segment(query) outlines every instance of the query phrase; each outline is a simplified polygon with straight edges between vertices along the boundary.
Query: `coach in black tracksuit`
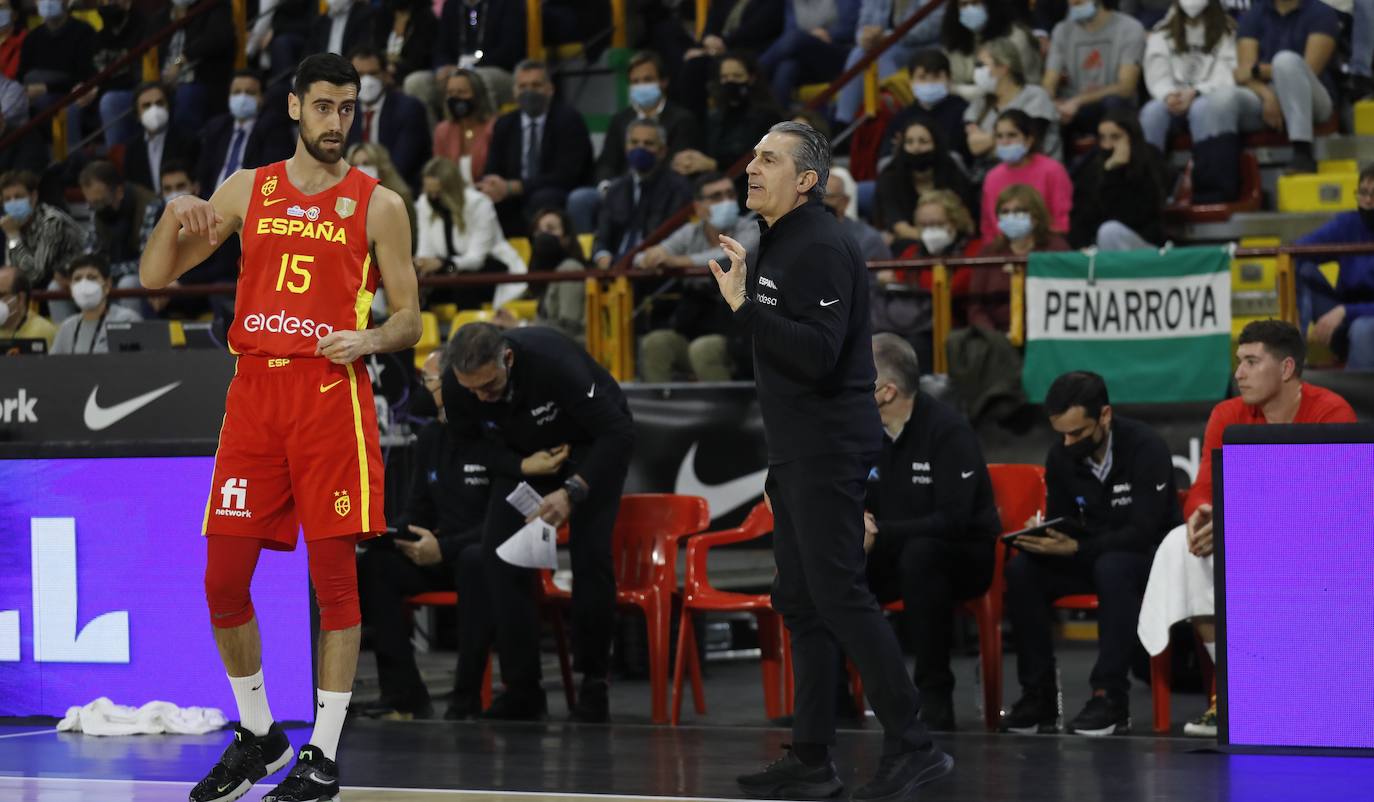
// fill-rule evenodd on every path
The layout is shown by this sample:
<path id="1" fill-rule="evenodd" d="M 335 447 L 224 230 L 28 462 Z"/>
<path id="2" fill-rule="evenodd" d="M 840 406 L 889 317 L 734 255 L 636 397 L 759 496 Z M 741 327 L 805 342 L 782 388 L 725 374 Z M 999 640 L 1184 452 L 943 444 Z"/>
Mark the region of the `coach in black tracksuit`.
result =
<path id="1" fill-rule="evenodd" d="M 619 385 L 583 348 L 552 328 L 532 327 L 504 331 L 488 323 L 471 323 L 461 328 L 450 341 L 445 354 L 444 395 L 447 416 L 461 448 L 470 449 L 490 468 L 492 484 L 483 545 L 505 690 L 486 713 L 487 717 L 527 719 L 544 716 L 547 704 L 540 683 L 539 630 L 534 571 L 511 566 L 494 551 L 526 522 L 505 498 L 523 479 L 544 495 L 539 516 L 556 527 L 569 520 L 573 584 L 572 616 L 576 663 L 585 676 L 572 718 L 581 721 L 605 721 L 608 716 L 607 680 L 615 604 L 611 539 L 634 440 L 631 414 Z"/>
<path id="2" fill-rule="evenodd" d="M 764 422 L 770 468 L 765 488 L 775 516 L 774 546 L 777 569 L 771 600 L 791 633 L 796 693 L 792 751 L 761 772 L 737 778 L 743 792 L 759 797 L 803 799 L 833 796 L 844 788 L 828 753 L 835 727 L 834 688 L 840 646 L 859 669 L 886 737 L 876 777 L 852 793 L 854 801 L 897 798 L 951 770 L 953 761 L 935 746 L 918 716 L 920 699 L 906 668 L 894 633 L 883 617 L 864 577 L 864 481 L 881 447 L 882 430 L 873 394 L 875 377 L 869 322 L 867 273 L 859 248 L 820 201 L 829 172 L 830 146 L 823 136 L 805 124 L 779 123 L 759 142 L 748 170 L 748 205 L 765 223 L 759 247 L 746 268 L 744 247 L 726 236 L 721 241 L 731 263 L 728 273 L 713 261 L 712 272 L 743 333 L 752 340 L 758 396 Z"/>
<path id="3" fill-rule="evenodd" d="M 1023 694 L 1003 720 L 1004 729 L 1020 732 L 1045 732 L 1057 729 L 1058 691 L 1052 641 L 1053 601 L 1065 595 L 1089 593 L 1098 595 L 1098 656 L 1089 680 L 1094 693 L 1068 727 L 1073 733 L 1102 736 L 1129 730 L 1129 665 L 1136 647 L 1139 610 L 1156 548 L 1168 532 L 1182 523 L 1171 455 L 1163 437 L 1143 423 L 1112 414 L 1104 379 L 1093 372 L 1071 372 L 1058 377 L 1047 392 L 1044 408 L 1061 440 L 1046 456 L 1047 517 L 1068 519 L 1064 529 L 1045 537 L 1017 538 L 1018 553 L 1006 566 L 1007 590 L 1006 601 L 1018 657 L 1018 676 Z"/>
<path id="4" fill-rule="evenodd" d="M 932 730 L 954 729 L 952 697 L 954 677 L 949 667 L 951 626 L 954 603 L 983 595 L 991 583 L 996 540 L 1001 528 L 991 481 L 974 429 L 958 410 L 919 391 L 919 363 L 910 343 L 888 332 L 872 338 L 878 378 L 875 396 L 886 435 L 881 456 L 868 477 L 868 575 L 876 596 L 884 603 L 900 598 L 904 603 L 903 619 L 915 652 L 915 681 L 922 698 L 921 718 Z"/>

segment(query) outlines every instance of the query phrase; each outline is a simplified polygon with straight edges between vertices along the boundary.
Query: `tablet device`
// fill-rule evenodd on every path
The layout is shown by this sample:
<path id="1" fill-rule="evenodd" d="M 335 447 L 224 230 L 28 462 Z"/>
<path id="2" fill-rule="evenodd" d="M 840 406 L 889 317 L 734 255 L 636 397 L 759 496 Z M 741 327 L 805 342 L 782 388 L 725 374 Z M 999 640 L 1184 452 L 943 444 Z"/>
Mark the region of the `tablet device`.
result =
<path id="1" fill-rule="evenodd" d="M 1046 536 L 1048 529 L 1055 528 L 1063 531 L 1068 521 L 1063 516 L 1045 520 L 1038 524 L 1024 529 L 1002 535 L 1001 541 L 1012 545 L 1017 538 L 1025 536 Z"/>

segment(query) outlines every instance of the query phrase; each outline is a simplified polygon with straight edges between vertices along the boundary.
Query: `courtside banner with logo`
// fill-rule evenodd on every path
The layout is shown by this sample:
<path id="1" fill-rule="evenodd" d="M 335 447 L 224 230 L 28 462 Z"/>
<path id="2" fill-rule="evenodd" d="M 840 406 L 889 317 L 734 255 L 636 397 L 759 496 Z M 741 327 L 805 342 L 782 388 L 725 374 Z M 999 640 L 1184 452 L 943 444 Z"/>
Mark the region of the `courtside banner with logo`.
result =
<path id="1" fill-rule="evenodd" d="M 1225 397 L 1231 370 L 1230 254 L 1224 247 L 1199 247 L 1175 249 L 1101 253 L 1035 253 L 1030 256 L 1026 285 L 1026 348 L 1023 373 L 1024 388 L 1031 401 L 1041 402 L 1054 379 L 1065 372 L 1087 369 L 1105 377 L 1113 403 L 1142 403 L 1217 401 Z"/>

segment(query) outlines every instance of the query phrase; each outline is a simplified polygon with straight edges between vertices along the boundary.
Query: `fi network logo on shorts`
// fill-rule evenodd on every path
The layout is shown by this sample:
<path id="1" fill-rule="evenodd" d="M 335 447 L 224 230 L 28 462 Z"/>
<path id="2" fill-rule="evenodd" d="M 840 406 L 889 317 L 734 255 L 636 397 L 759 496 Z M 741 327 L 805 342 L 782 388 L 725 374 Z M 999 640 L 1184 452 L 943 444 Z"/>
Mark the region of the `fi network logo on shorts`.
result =
<path id="1" fill-rule="evenodd" d="M 220 507 L 215 510 L 215 516 L 247 519 L 252 517 L 251 511 L 247 507 L 247 480 L 242 478 L 228 478 L 219 490 L 221 501 Z"/>

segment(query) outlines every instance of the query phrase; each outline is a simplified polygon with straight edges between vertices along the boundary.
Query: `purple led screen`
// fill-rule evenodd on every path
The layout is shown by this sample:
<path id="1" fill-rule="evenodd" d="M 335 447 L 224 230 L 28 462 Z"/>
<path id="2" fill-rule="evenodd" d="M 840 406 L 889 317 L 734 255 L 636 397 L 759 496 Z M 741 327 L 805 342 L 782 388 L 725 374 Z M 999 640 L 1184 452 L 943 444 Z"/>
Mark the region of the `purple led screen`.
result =
<path id="1" fill-rule="evenodd" d="M 1374 748 L 1374 444 L 1266 444 L 1223 447 L 1226 649 L 1230 743 L 1238 745 L 1346 748 Z"/>
<path id="2" fill-rule="evenodd" d="M 204 594 L 205 541 L 200 535 L 213 462 L 211 457 L 0 460 L 0 716 L 59 715 L 102 696 L 134 707 L 154 700 L 221 708 L 230 720 L 237 718 L 233 697 L 213 641 Z M 303 545 L 296 553 L 264 552 L 251 590 L 258 614 L 273 713 L 282 720 L 313 720 L 308 576 Z"/>

